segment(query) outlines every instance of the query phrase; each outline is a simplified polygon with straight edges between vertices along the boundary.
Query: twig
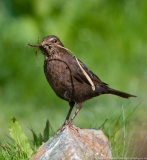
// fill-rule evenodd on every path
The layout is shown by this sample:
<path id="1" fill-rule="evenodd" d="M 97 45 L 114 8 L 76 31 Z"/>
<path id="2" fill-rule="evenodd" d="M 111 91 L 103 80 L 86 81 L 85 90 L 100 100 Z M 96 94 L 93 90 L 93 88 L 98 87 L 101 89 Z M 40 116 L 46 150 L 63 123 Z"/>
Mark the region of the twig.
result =
<path id="1" fill-rule="evenodd" d="M 59 47 L 64 49 L 68 51 L 74 55 L 74 53 L 70 50 L 69 49 L 64 47 L 60 45 L 56 45 Z"/>
<path id="2" fill-rule="evenodd" d="M 83 68 L 80 64 L 77 58 L 74 56 L 77 62 L 77 63 L 79 66 L 81 70 L 91 85 L 93 92 L 95 90 L 95 86 L 88 74 L 87 74 Z M 59 47 L 64 49 L 68 51 L 73 54 L 74 53 L 70 50 L 66 48 L 59 45 L 58 44 Z"/>
<path id="3" fill-rule="evenodd" d="M 35 47 L 39 47 L 38 43 L 37 45 L 36 45 L 28 43 L 29 46 Z"/>
<path id="4" fill-rule="evenodd" d="M 85 76 L 91 85 L 93 92 L 95 90 L 95 86 L 88 74 L 87 74 L 80 64 L 77 58 L 75 56 L 75 58 L 77 62 L 77 63 Z"/>

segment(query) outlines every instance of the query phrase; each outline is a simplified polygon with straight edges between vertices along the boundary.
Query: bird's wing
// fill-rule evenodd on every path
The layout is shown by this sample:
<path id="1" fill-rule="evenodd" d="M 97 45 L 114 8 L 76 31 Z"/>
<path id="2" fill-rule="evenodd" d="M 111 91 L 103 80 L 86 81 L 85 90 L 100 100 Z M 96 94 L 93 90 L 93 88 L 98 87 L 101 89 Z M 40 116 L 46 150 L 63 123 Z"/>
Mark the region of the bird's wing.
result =
<path id="1" fill-rule="evenodd" d="M 70 66 L 72 73 L 72 74 L 76 80 L 80 82 L 81 83 L 85 82 L 86 83 L 89 85 L 91 85 L 87 78 L 86 77 L 83 73 L 76 60 L 74 56 L 71 60 L 71 62 L 69 63 L 71 67 Z M 84 63 L 79 60 L 78 60 L 80 64 L 84 70 L 88 75 L 91 79 L 95 85 L 107 85 L 107 84 L 101 81 L 93 72 L 88 69 Z"/>

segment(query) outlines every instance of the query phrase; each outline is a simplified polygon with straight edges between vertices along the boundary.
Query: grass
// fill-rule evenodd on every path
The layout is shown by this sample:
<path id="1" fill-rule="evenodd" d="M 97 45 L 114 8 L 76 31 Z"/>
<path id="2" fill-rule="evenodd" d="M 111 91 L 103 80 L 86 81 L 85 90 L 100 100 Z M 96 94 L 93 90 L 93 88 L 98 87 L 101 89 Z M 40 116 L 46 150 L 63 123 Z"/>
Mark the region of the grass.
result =
<path id="1" fill-rule="evenodd" d="M 49 121 L 47 119 L 45 127 L 43 131 L 43 134 L 36 134 L 33 128 L 28 129 L 32 135 L 31 140 L 28 140 L 31 138 L 27 138 L 22 130 L 22 129 L 15 118 L 13 117 L 10 122 L 10 123 L 9 129 L 10 137 L 1 139 L 0 144 L 1 144 L 0 149 L 0 157 L 2 160 L 13 159 L 15 160 L 20 159 L 28 159 L 35 153 L 37 148 L 41 146 L 42 142 L 46 142 L 50 137 L 54 135 L 54 132 Z M 135 113 L 136 109 L 138 109 L 139 105 L 138 104 L 131 112 L 127 113 L 126 112 L 126 107 L 122 106 L 122 109 L 120 115 L 116 118 L 112 120 L 113 119 L 106 119 L 102 124 L 98 123 L 99 127 L 92 127 L 94 128 L 101 129 L 105 134 L 108 138 L 111 144 L 113 158 L 121 158 L 132 157 L 132 158 L 136 156 L 134 153 L 137 148 L 137 146 L 131 147 L 136 144 L 133 140 L 133 144 L 131 141 L 133 132 L 129 130 L 130 126 L 132 128 L 131 124 L 130 123 L 132 115 Z"/>
<path id="2" fill-rule="evenodd" d="M 38 147 L 42 145 L 42 143 L 47 141 L 50 137 L 51 131 L 52 133 L 51 127 L 48 120 L 47 119 L 45 127 L 43 133 L 38 135 L 32 130 L 34 129 L 30 129 L 31 132 L 33 137 L 33 140 L 31 141 L 26 137 L 20 126 L 14 117 L 13 117 L 10 122 L 9 130 L 10 136 L 8 140 L 8 137 L 6 142 L 4 139 L 1 139 L 0 145 L 1 143 L 0 150 L 0 156 L 1 160 L 13 159 L 16 160 L 23 159 L 27 159 L 31 158 L 31 157 Z"/>

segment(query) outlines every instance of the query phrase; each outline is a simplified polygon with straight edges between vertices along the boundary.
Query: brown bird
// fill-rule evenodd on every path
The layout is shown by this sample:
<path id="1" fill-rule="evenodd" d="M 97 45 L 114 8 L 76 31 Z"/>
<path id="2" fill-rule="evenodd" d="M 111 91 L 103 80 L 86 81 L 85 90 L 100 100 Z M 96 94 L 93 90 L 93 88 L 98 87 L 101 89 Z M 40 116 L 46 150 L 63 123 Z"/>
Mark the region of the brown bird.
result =
<path id="1" fill-rule="evenodd" d="M 70 108 L 64 123 L 61 128 L 60 130 L 64 129 L 66 125 L 71 125 L 74 119 L 82 107 L 82 103 L 87 100 L 91 98 L 96 97 L 102 94 L 111 94 L 119 96 L 124 98 L 135 97 L 137 97 L 136 96 L 126 93 L 110 88 L 107 84 L 103 82 L 91 71 L 79 60 L 68 52 L 69 50 L 65 48 L 59 38 L 53 35 L 49 36 L 46 36 L 42 41 L 42 42 L 35 45 L 29 43 L 27 44 L 34 47 L 38 47 L 44 55 L 45 58 L 44 63 L 44 72 L 46 76 L 47 80 L 51 87 L 53 89 L 57 96 L 69 102 L 69 104 Z M 73 116 L 69 122 L 69 119 L 70 115 L 75 104 L 76 101 L 77 106 L 76 110 Z"/>

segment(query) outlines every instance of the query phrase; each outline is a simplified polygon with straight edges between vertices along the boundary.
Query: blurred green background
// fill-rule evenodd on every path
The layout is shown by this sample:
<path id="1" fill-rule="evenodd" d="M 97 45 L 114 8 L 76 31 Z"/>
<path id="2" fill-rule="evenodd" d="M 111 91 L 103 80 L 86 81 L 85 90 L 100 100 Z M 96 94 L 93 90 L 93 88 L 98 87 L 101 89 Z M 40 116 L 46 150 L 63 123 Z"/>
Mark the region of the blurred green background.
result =
<path id="1" fill-rule="evenodd" d="M 91 127 L 98 127 L 107 119 L 112 120 L 118 116 L 122 110 L 124 105 L 126 114 L 130 112 L 141 102 L 141 103 L 131 118 L 134 130 L 139 131 L 146 131 L 147 95 L 147 40 L 147 0 L 93 0 L 89 1 L 71 0 L 11 0 L 0 1 L 0 135 L 7 133 L 10 119 L 13 115 L 19 122 L 26 134 L 31 134 L 28 128 L 32 126 L 37 133 L 43 130 L 46 119 L 49 119 L 55 132 L 62 124 L 69 109 L 68 103 L 58 98 L 47 83 L 43 70 L 43 56 L 38 50 L 38 57 L 35 55 L 36 49 L 26 46 L 28 42 L 35 44 L 44 37 L 48 35 L 54 35 L 58 36 L 66 47 L 73 51 L 75 55 L 87 65 L 95 74 L 99 76 L 101 80 L 107 83 L 113 88 L 139 96 L 136 98 L 124 99 L 111 95 L 104 95 L 85 102 L 82 109 L 74 122 L 75 125 L 86 128 Z"/>

